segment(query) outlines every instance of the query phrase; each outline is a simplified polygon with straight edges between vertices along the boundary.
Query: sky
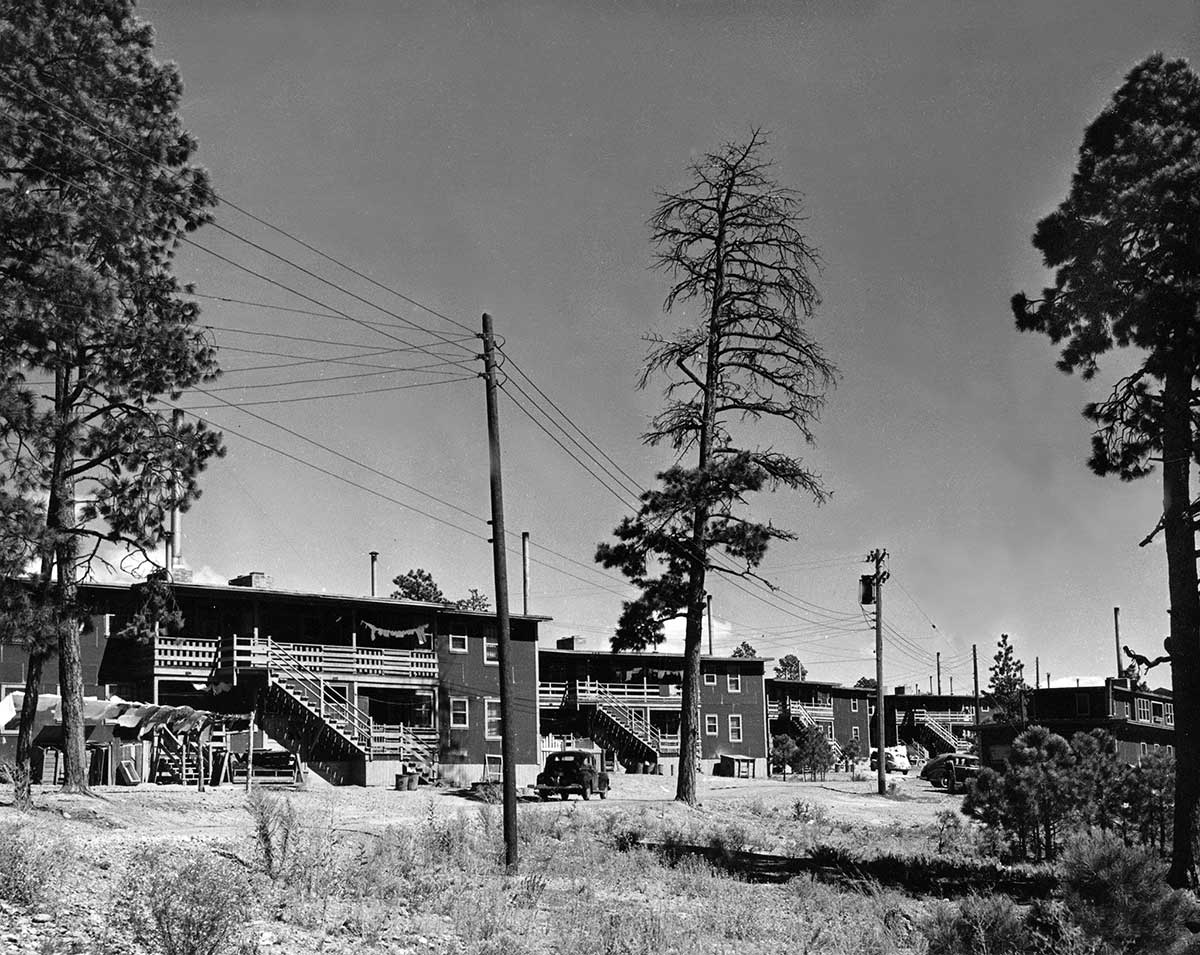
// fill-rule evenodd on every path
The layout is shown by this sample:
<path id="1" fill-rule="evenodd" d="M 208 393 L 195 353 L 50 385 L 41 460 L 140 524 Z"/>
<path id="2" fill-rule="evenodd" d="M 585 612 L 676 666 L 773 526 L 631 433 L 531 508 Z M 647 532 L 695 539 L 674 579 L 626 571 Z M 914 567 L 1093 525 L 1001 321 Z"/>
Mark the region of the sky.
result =
<path id="1" fill-rule="evenodd" d="M 475 587 L 493 596 L 484 395 L 474 339 L 483 311 L 493 315 L 510 383 L 500 403 L 506 526 L 531 534 L 530 612 L 551 616 L 544 639 L 574 634 L 602 648 L 631 589 L 591 559 L 631 504 L 578 448 L 576 461 L 525 416 L 551 401 L 642 488 L 673 459 L 638 440 L 661 401 L 660 386 L 636 387 L 647 333 L 666 333 L 695 319 L 684 307 L 664 315 L 665 277 L 651 270 L 647 222 L 658 192 L 685 186 L 688 163 L 759 126 L 768 131 L 777 180 L 803 193 L 806 235 L 821 251 L 820 304 L 809 328 L 842 371 L 808 446 L 778 427 L 743 435 L 800 454 L 833 493 L 823 507 L 788 492 L 756 500 L 753 513 L 795 531 L 797 540 L 774 546 L 761 570 L 780 590 L 719 581 L 712 585 L 715 651 L 749 641 L 763 657 L 797 653 L 813 678 L 850 682 L 874 671 L 873 632 L 856 604 L 867 551 L 886 547 L 891 575 L 884 594 L 886 684 L 928 685 L 940 652 L 944 682 L 969 687 L 971 644 L 979 645 L 981 683 L 1000 633 L 1008 632 L 1030 676 L 1094 679 L 1114 671 L 1113 607 L 1119 606 L 1122 641 L 1154 653 L 1168 627 L 1162 545 L 1137 546 L 1159 516 L 1157 478 L 1126 485 L 1088 472 L 1089 429 L 1079 410 L 1113 379 L 1110 366 L 1090 385 L 1056 371 L 1050 341 L 1015 331 L 1008 298 L 1049 281 L 1030 239 L 1035 223 L 1065 196 L 1083 130 L 1134 64 L 1154 50 L 1195 60 L 1199 26 L 1191 0 L 1149 2 L 663 2 L 183 2 L 156 0 L 139 8 L 156 29 L 158 56 L 177 63 L 186 87 L 181 111 L 219 194 L 281 231 L 221 205 L 216 223 L 296 263 L 296 268 L 208 226 L 193 238 L 227 260 L 189 246 L 178 256 L 179 275 L 196 286 L 227 372 L 211 389 L 182 399 L 224 431 L 229 454 L 205 473 L 203 496 L 184 518 L 184 558 L 206 582 L 262 570 L 281 588 L 359 594 L 369 590 L 369 551 L 378 551 L 381 586 L 412 567 L 428 568 L 451 598 Z M 283 355 L 415 367 L 457 356 L 458 364 L 360 377 L 371 368 L 324 361 L 269 370 Z M 519 537 L 509 557 L 512 608 L 521 610 Z M 401 346 L 396 337 L 436 352 L 364 353 Z M 355 276 L 312 250 L 354 266 Z"/>

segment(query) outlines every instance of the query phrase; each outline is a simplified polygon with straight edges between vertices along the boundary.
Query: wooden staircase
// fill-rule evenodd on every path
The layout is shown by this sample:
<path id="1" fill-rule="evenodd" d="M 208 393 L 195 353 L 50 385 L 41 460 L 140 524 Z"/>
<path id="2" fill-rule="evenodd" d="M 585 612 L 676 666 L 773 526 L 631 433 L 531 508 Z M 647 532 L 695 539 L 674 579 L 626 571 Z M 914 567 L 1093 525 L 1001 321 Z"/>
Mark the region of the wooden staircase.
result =
<path id="1" fill-rule="evenodd" d="M 604 691 L 592 689 L 591 693 L 596 700 L 580 706 L 590 706 L 589 735 L 598 745 L 615 752 L 619 761 L 623 763 L 657 763 L 663 750 L 661 736 L 643 715 Z"/>
<path id="2" fill-rule="evenodd" d="M 835 762 L 840 762 L 844 757 L 843 751 L 836 739 L 828 734 L 825 728 L 826 725 L 814 719 L 803 704 L 795 701 L 787 701 L 787 713 L 792 722 L 798 727 L 814 727 L 821 731 L 829 744 Z"/>
<path id="3" fill-rule="evenodd" d="M 299 752 L 306 761 L 324 760 L 335 761 L 388 758 L 401 759 L 428 782 L 437 779 L 438 763 L 436 750 L 403 725 L 376 724 L 367 713 L 331 691 L 322 678 L 308 669 L 275 642 L 265 638 L 267 684 L 263 700 L 263 720 L 273 738 Z"/>

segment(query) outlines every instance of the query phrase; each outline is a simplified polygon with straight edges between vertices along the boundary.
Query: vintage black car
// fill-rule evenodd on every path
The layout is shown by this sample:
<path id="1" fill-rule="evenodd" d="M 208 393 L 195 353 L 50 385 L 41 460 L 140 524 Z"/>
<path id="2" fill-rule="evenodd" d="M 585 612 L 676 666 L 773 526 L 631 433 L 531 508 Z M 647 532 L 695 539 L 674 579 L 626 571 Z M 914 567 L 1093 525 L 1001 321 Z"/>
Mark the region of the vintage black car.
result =
<path id="1" fill-rule="evenodd" d="M 921 770 L 920 777 L 929 781 L 936 787 L 945 786 L 950 793 L 954 793 L 962 789 L 967 781 L 975 778 L 979 775 L 981 764 L 977 756 L 961 753 L 946 753 L 929 760 Z"/>
<path id="2" fill-rule="evenodd" d="M 564 750 L 548 754 L 543 772 L 538 774 L 535 787 L 539 798 L 546 800 L 556 793 L 566 800 L 571 793 L 578 793 L 587 801 L 594 792 L 603 800 L 609 789 L 609 773 L 597 769 L 595 757 L 592 753 L 576 750 Z"/>

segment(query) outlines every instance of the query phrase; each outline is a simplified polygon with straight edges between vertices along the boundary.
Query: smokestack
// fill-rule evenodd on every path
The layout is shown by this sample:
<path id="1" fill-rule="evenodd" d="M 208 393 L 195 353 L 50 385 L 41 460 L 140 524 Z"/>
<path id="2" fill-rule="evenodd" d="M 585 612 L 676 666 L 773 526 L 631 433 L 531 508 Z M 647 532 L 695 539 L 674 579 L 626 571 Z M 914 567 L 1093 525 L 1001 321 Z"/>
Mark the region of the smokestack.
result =
<path id="1" fill-rule="evenodd" d="M 1114 606 L 1113 612 L 1116 661 L 1116 676 L 1118 679 L 1122 677 L 1121 654 L 1120 629 L 1119 620 L 1119 606 Z"/>
<path id="2" fill-rule="evenodd" d="M 377 551 L 369 551 L 370 563 L 370 596 L 376 597 L 376 567 L 378 555 Z"/>
<path id="3" fill-rule="evenodd" d="M 171 508 L 169 519 L 169 527 L 166 544 L 165 560 L 167 573 L 170 580 L 180 583 L 187 583 L 192 581 L 192 571 L 187 567 L 183 554 L 182 520 L 180 510 L 177 504 Z M 175 409 L 172 414 L 172 427 L 176 437 L 183 424 L 183 411 Z M 177 495 L 179 492 L 179 485 L 177 481 L 174 490 Z"/>
<path id="4" fill-rule="evenodd" d="M 529 548 L 530 536 L 529 532 L 523 531 L 521 536 L 522 546 L 522 582 L 523 604 L 523 614 L 527 616 L 529 613 L 529 588 L 530 566 Z"/>

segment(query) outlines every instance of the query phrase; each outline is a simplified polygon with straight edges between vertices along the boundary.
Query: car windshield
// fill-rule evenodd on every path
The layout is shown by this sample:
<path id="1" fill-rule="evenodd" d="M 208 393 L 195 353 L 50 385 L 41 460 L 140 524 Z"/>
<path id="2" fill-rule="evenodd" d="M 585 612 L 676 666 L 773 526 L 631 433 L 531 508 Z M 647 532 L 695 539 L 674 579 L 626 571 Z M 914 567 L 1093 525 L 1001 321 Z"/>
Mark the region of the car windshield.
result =
<path id="1" fill-rule="evenodd" d="M 577 765 L 583 761 L 583 757 L 576 754 L 564 755 L 551 756 L 548 761 L 550 765 Z"/>

